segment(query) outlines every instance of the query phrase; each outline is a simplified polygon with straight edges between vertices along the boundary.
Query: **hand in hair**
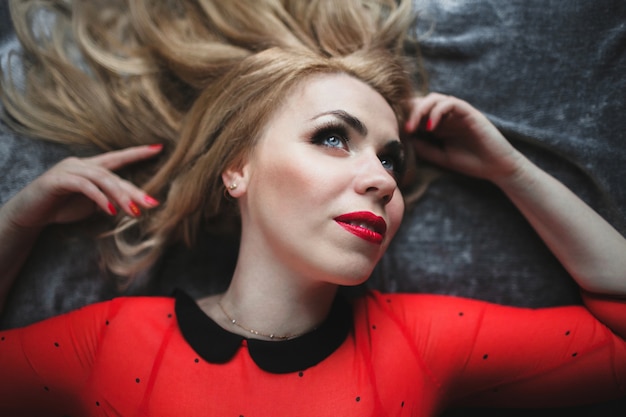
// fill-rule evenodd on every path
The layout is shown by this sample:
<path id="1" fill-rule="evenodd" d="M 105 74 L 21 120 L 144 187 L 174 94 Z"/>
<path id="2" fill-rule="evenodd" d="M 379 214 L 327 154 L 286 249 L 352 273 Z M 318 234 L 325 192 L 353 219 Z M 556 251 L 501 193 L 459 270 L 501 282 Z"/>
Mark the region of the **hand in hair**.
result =
<path id="1" fill-rule="evenodd" d="M 436 94 L 431 94 L 423 98 L 414 99 L 411 115 L 406 125 L 407 131 L 412 132 L 419 129 L 432 136 L 431 140 L 415 140 L 415 148 L 418 156 L 439 165 L 462 173 L 491 181 L 504 192 L 526 218 L 556 257 L 583 289 L 589 292 L 620 297 L 626 296 L 626 239 L 591 208 L 560 182 L 534 164 L 512 146 L 484 115 L 467 103 L 457 98 Z"/>
<path id="2" fill-rule="evenodd" d="M 69 223 L 82 220 L 95 213 L 98 208 L 110 215 L 116 215 L 118 207 L 132 217 L 140 216 L 141 208 L 147 209 L 158 205 L 157 201 L 129 182 L 116 175 L 113 171 L 133 163 L 150 158 L 160 152 L 161 146 L 139 146 L 110 152 L 87 158 L 70 157 L 58 163 L 23 189 L 2 208 L 2 220 L 8 221 L 16 228 L 24 229 L 31 228 L 38 228 L 57 223 Z"/>
<path id="3" fill-rule="evenodd" d="M 454 170 L 472 176 L 493 181 L 514 175 L 520 167 L 524 159 L 521 155 L 483 114 L 466 102 L 454 97 L 431 93 L 425 97 L 413 99 L 413 107 L 406 127 L 407 131 L 412 132 L 419 128 L 433 140 L 415 140 L 414 146 L 418 156 L 445 168 Z"/>
<path id="4" fill-rule="evenodd" d="M 141 208 L 146 209 L 158 205 L 157 201 L 132 184 L 115 175 L 112 171 L 152 157 L 160 152 L 161 146 L 140 146 L 111 152 L 88 158 L 67 158 L 56 165 L 28 185 L 7 202 L 0 210 L 0 272 L 0 312 L 7 293 L 39 235 L 40 231 L 46 226 L 55 223 L 68 223 L 82 220 L 95 213 L 98 208 L 111 216 L 117 213 L 116 205 L 132 216 L 139 216 Z"/>

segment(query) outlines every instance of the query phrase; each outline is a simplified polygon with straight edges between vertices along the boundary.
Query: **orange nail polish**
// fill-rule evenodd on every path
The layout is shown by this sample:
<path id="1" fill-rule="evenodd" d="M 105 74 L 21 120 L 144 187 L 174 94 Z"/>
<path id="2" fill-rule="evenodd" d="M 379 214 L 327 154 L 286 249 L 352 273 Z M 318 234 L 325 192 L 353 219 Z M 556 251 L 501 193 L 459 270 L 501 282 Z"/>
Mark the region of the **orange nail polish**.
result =
<path id="1" fill-rule="evenodd" d="M 134 202 L 130 202 L 128 206 L 129 209 L 133 216 L 137 217 L 141 215 L 141 212 L 139 208 Z"/>

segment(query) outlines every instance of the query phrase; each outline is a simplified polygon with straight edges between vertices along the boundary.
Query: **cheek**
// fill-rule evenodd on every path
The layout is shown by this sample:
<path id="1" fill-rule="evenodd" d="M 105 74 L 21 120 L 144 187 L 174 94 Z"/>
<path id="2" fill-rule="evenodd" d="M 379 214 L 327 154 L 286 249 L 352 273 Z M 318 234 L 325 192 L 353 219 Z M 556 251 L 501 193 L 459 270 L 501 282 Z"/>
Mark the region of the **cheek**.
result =
<path id="1" fill-rule="evenodd" d="M 388 231 L 388 236 L 390 241 L 394 237 L 396 233 L 399 228 L 403 218 L 404 212 L 404 200 L 402 196 L 398 190 L 396 190 L 392 199 L 387 205 L 386 209 L 387 211 L 390 223 L 390 227 Z"/>
<path id="2" fill-rule="evenodd" d="M 256 197 L 261 200 L 264 206 L 283 211 L 287 211 L 292 208 L 305 208 L 310 209 L 314 204 L 324 202 L 324 196 L 328 195 L 332 188 L 333 181 L 330 175 L 324 175 L 328 172 L 307 158 L 296 158 L 293 154 L 288 158 L 267 158 L 265 163 L 253 172 L 250 191 L 256 194 Z"/>

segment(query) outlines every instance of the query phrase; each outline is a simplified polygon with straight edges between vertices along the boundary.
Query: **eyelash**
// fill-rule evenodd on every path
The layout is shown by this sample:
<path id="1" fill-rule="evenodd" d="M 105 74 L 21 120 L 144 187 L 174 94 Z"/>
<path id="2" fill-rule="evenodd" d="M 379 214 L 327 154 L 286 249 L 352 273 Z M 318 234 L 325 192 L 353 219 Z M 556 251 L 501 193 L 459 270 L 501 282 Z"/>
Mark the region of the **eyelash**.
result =
<path id="1" fill-rule="evenodd" d="M 405 169 L 404 161 L 402 156 L 398 155 L 388 154 L 378 156 L 382 163 L 387 160 L 392 160 L 393 168 L 387 169 L 392 172 L 395 179 L 398 180 L 403 176 Z"/>
<path id="2" fill-rule="evenodd" d="M 311 140 L 311 143 L 331 149 L 342 149 L 348 151 L 350 140 L 348 129 L 344 125 L 337 123 L 330 122 L 314 130 Z M 379 158 L 384 165 L 384 161 L 391 161 L 393 168 L 386 168 L 397 180 L 404 174 L 404 162 L 402 156 L 397 152 L 392 151 L 379 155 Z M 332 137 L 338 138 L 341 142 L 341 146 L 331 146 L 324 142 Z"/>
<path id="3" fill-rule="evenodd" d="M 341 142 L 346 150 L 347 150 L 350 140 L 347 129 L 343 125 L 331 123 L 329 123 L 316 129 L 312 137 L 311 142 L 314 144 L 326 147 L 333 149 L 343 149 L 336 146 L 331 146 L 325 143 L 326 140 L 332 137 L 337 137 Z"/>

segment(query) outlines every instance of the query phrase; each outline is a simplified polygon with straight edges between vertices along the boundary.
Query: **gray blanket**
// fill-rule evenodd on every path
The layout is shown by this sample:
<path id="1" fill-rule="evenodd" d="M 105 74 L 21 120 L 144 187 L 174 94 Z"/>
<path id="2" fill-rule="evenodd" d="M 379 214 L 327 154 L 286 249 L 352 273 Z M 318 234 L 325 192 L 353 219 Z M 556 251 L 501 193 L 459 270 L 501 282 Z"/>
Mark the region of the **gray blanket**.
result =
<path id="1" fill-rule="evenodd" d="M 416 28 L 429 78 L 431 90 L 462 97 L 486 113 L 514 144 L 539 165 L 565 183 L 621 231 L 626 234 L 626 148 L 621 144 L 626 130 L 626 3 L 621 0 L 499 0 L 414 0 L 421 17 Z M 576 286 L 510 202 L 492 184 L 445 172 L 432 184 L 422 199 L 407 212 L 404 227 L 367 285 L 386 291 L 433 292 L 467 296 L 506 304 L 533 307 L 581 303 Z M 45 232 L 15 286 L 0 324 L 4 328 L 22 325 L 115 295 L 115 289 L 99 271 L 92 241 L 78 228 L 51 228 Z M 167 294 L 175 287 L 182 287 L 195 296 L 223 289 L 234 266 L 236 242 L 219 242 L 206 238 L 195 252 L 175 246 L 164 258 L 161 264 L 129 292 L 140 294 Z M 0 202 L 4 201 L 43 170 L 71 152 L 64 147 L 18 137 L 0 125 Z M 567 410 L 569 416 L 625 416 L 626 400 Z M 553 410 L 526 411 L 520 410 L 449 411 L 447 415 L 552 416 Z M 9 25 L 5 1 L 0 4 L 1 55 L 14 39 Z M 207 275 L 215 278 L 207 284 Z"/>

